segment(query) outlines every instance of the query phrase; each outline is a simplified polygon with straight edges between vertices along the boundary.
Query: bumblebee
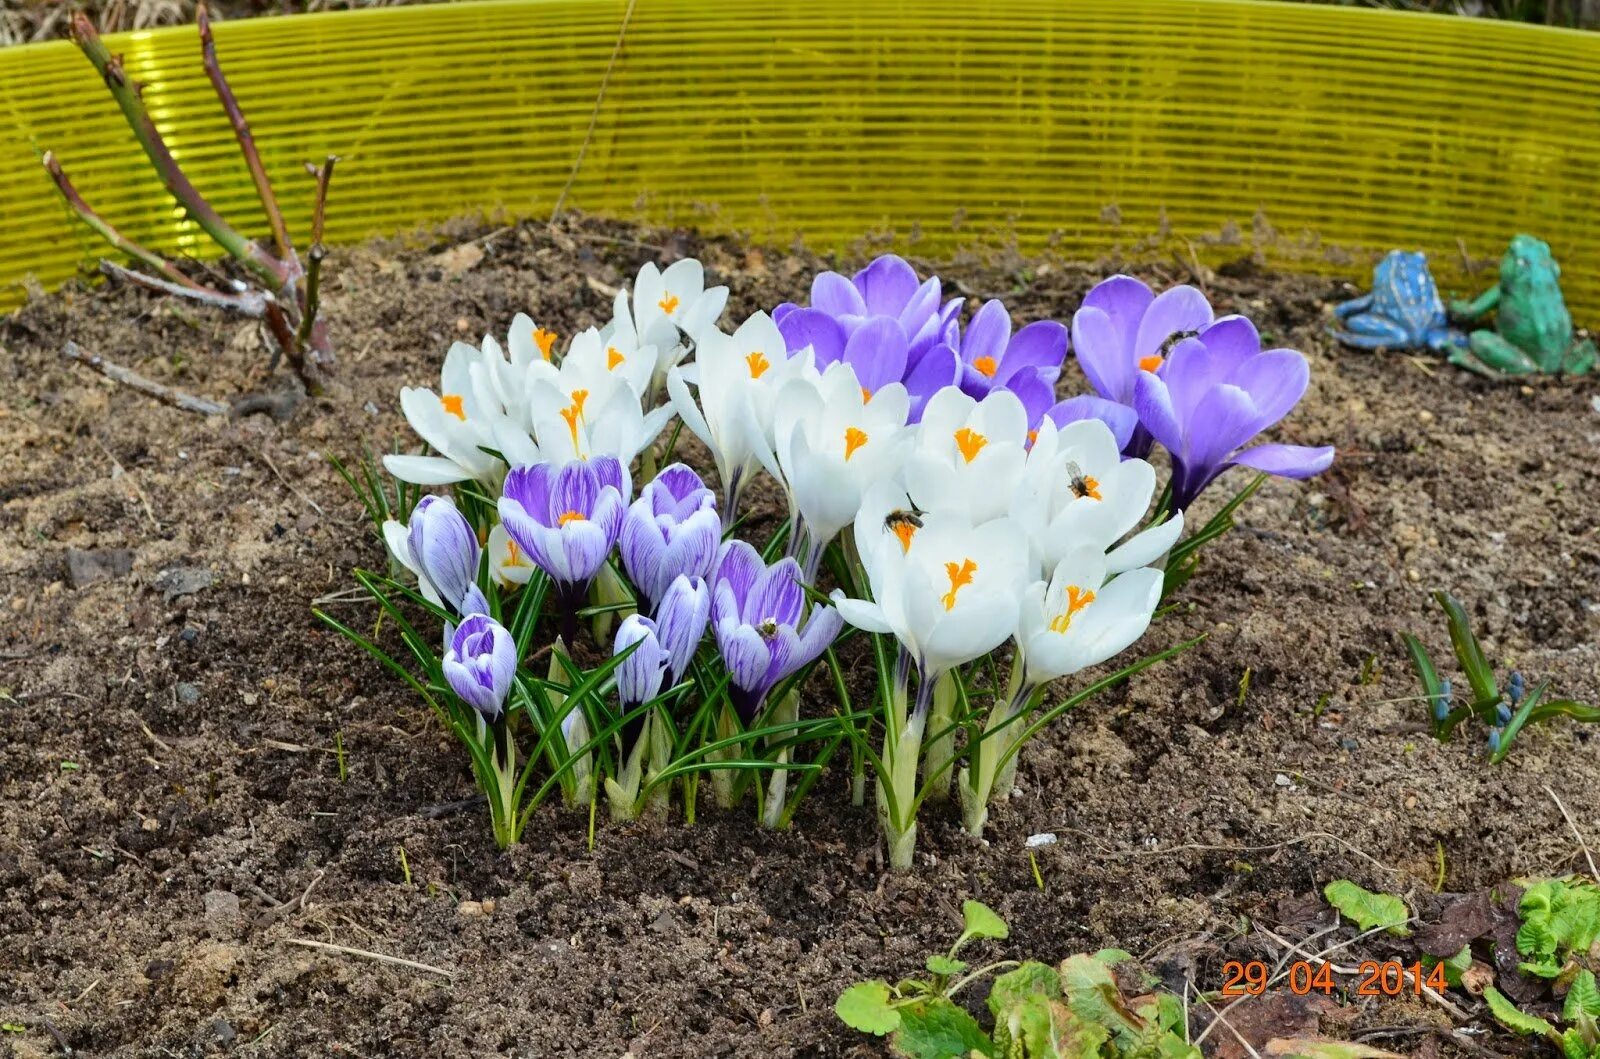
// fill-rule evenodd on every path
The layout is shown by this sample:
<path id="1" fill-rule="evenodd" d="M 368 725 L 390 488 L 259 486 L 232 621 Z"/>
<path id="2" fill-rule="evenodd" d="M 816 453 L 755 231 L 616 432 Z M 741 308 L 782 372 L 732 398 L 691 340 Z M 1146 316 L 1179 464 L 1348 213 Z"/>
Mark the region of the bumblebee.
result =
<path id="1" fill-rule="evenodd" d="M 903 550 L 909 550 L 910 544 L 915 532 L 923 527 L 921 516 L 924 512 L 914 506 L 909 509 L 898 509 L 891 512 L 884 519 L 884 529 L 893 534 L 900 540 Z"/>
<path id="2" fill-rule="evenodd" d="M 1069 480 L 1069 488 L 1077 498 L 1090 497 L 1097 500 L 1101 499 L 1098 481 L 1092 477 L 1085 475 L 1081 467 L 1074 462 L 1069 461 L 1066 468 Z"/>

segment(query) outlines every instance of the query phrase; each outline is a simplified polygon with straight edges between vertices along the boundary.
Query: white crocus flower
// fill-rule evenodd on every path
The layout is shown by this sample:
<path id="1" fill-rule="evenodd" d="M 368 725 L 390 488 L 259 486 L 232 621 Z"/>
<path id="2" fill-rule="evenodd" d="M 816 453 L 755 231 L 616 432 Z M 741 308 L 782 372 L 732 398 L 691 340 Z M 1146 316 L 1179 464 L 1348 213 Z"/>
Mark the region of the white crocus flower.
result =
<path id="1" fill-rule="evenodd" d="M 994 650 L 1015 632 L 1021 596 L 1028 579 L 1027 545 L 1020 528 L 1004 517 L 973 527 L 956 512 L 910 514 L 905 493 L 887 482 L 870 490 L 854 525 L 856 541 L 874 600 L 847 599 L 837 590 L 832 597 L 843 619 L 868 632 L 893 633 L 919 677 L 914 708 L 908 705 L 908 665 L 896 666 L 895 684 L 885 716 L 885 735 L 879 775 L 879 807 L 893 868 L 909 868 L 915 847 L 917 774 L 935 686 L 943 673 Z"/>
<path id="2" fill-rule="evenodd" d="M 851 365 L 836 361 L 818 378 L 802 377 L 791 382 L 779 392 L 775 410 L 775 455 L 788 496 L 796 530 L 803 525 L 809 545 L 803 565 L 808 580 L 813 576 L 824 547 L 860 512 L 864 493 L 875 484 L 892 478 L 910 436 L 906 428 L 910 400 L 902 384 L 892 382 L 867 398 Z"/>
<path id="3" fill-rule="evenodd" d="M 1012 495 L 1010 514 L 1028 534 L 1036 575 L 1048 574 L 1076 548 L 1092 544 L 1107 554 L 1107 569 L 1113 573 L 1153 564 L 1168 552 L 1183 530 L 1182 512 L 1118 545 L 1145 518 L 1156 487 L 1155 471 L 1144 459 L 1122 459 L 1111 429 L 1099 420 L 1074 421 L 1059 429 L 1047 418 L 1041 422 L 1020 479 Z"/>
<path id="4" fill-rule="evenodd" d="M 671 404 L 686 425 L 711 451 L 723 490 L 722 516 L 725 525 L 731 525 L 743 485 L 762 466 L 776 477 L 780 474 L 773 450 L 777 395 L 792 379 L 815 374 L 810 348 L 790 356 L 778 327 L 765 312 L 756 312 L 730 336 L 709 325 L 696 334 L 696 362 L 671 369 L 666 378 Z M 697 389 L 698 403 L 689 388 L 691 384 Z"/>
<path id="5" fill-rule="evenodd" d="M 566 390 L 549 381 L 536 382 L 530 400 L 530 415 L 541 458 L 557 465 L 598 456 L 615 456 L 626 469 L 640 452 L 656 440 L 673 412 L 668 406 L 643 413 L 638 397 L 624 379 L 614 376 L 602 379 L 591 389 L 582 387 Z"/>
<path id="6" fill-rule="evenodd" d="M 956 513 L 926 512 L 905 524 L 907 496 L 893 485 L 878 485 L 869 491 L 854 522 L 856 545 L 874 597 L 873 601 L 847 599 L 835 591 L 835 601 L 846 620 L 866 631 L 895 634 L 927 679 L 993 651 L 1015 632 L 1020 596 L 1029 579 L 1026 540 L 1020 528 L 1007 517 L 972 525 Z"/>
<path id="7" fill-rule="evenodd" d="M 927 404 L 903 473 L 908 493 L 919 508 L 929 511 L 954 510 L 964 512 L 972 523 L 982 523 L 1006 514 L 1008 502 L 1021 475 L 1027 458 L 1028 415 L 1020 400 L 1008 390 L 996 389 L 979 402 L 953 386 L 936 392 Z"/>
<path id="8" fill-rule="evenodd" d="M 672 263 L 663 272 L 652 262 L 641 267 L 635 282 L 633 298 L 633 319 L 640 341 L 654 346 L 663 353 L 680 343 L 682 335 L 697 335 L 717 322 L 727 301 L 728 291 L 726 286 L 706 288 L 703 266 L 697 259 L 688 258 Z"/>
<path id="9" fill-rule="evenodd" d="M 497 522 L 489 533 L 485 549 L 487 554 L 490 575 L 502 589 L 527 583 L 537 567 L 510 536 L 501 524 Z"/>
<path id="10" fill-rule="evenodd" d="M 475 479 L 496 490 L 507 469 L 505 463 L 483 449 L 495 447 L 495 427 L 504 417 L 504 408 L 488 383 L 493 370 L 492 361 L 502 360 L 498 345 L 486 339 L 487 351 L 459 342 L 449 347 L 442 370 L 440 391 L 409 387 L 401 389 L 401 408 L 410 426 L 438 455 L 386 455 L 383 460 L 385 468 L 399 480 L 421 485 L 439 485 Z"/>
<path id="11" fill-rule="evenodd" d="M 574 380 L 573 389 L 582 384 L 593 390 L 603 378 L 613 377 L 622 378 L 640 401 L 648 396 L 657 360 L 657 352 L 653 346 L 640 346 L 629 332 L 620 331 L 606 338 L 597 330 L 592 328 L 575 335 L 561 363 L 560 375 Z"/>

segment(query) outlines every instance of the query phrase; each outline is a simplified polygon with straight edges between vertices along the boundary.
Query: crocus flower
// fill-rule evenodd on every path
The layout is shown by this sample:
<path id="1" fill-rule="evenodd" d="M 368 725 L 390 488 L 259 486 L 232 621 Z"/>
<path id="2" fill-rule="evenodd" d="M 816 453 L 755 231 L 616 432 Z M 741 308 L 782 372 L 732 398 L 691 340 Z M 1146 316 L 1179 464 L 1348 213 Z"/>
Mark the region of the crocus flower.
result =
<path id="1" fill-rule="evenodd" d="M 849 279 L 835 272 L 821 272 L 814 280 L 808 309 L 789 303 L 778 306 L 772 314 L 791 351 L 812 347 L 819 369 L 840 361 L 850 364 L 868 395 L 891 382 L 902 382 L 910 396 L 911 421 L 919 420 L 922 406 L 938 389 L 955 384 L 960 377 L 959 356 L 942 338 L 962 304 L 958 297 L 940 306 L 941 286 L 936 276 L 920 283 L 913 268 L 897 255 L 882 255 Z"/>
<path id="2" fill-rule="evenodd" d="M 632 646 L 632 652 L 615 669 L 618 697 L 625 713 L 657 697 L 661 693 L 670 655 L 659 641 L 657 625 L 650 619 L 634 613 L 620 623 L 615 638 L 613 655 L 620 655 Z"/>
<path id="3" fill-rule="evenodd" d="M 1171 338 L 1197 333 L 1213 322 L 1213 310 L 1202 292 L 1189 285 L 1176 286 L 1156 296 L 1145 283 L 1129 275 L 1115 275 L 1099 283 L 1087 294 L 1072 320 L 1071 345 L 1088 380 L 1101 397 L 1130 406 L 1133 401 L 1135 380 L 1140 373 L 1158 370 Z"/>
<path id="4" fill-rule="evenodd" d="M 417 576 L 420 591 L 429 601 L 460 613 L 469 588 L 475 584 L 481 547 L 472 528 L 450 497 L 426 495 L 416 504 L 406 527 L 394 520 L 386 521 L 383 528 L 386 542 L 395 559 Z"/>
<path id="5" fill-rule="evenodd" d="M 1035 576 L 1048 575 L 1067 555 L 1079 547 L 1091 544 L 1106 554 L 1107 569 L 1113 573 L 1153 564 L 1174 545 L 1183 528 L 1182 511 L 1123 542 L 1123 538 L 1144 521 L 1156 488 L 1156 472 L 1146 460 L 1122 457 L 1110 428 L 1097 419 L 1074 421 L 1058 431 L 1051 420 L 1041 424 L 1016 488 L 1011 492 L 1009 515 L 1027 534 Z"/>
<path id="6" fill-rule="evenodd" d="M 867 401 L 850 364 L 835 362 L 820 377 L 795 380 L 780 393 L 774 409 L 777 462 L 790 504 L 794 544 L 803 530 L 810 544 L 803 572 L 810 578 L 825 546 L 856 517 L 864 490 L 894 473 L 909 437 L 905 426 L 909 408 L 905 388 L 897 382 L 888 384 Z"/>
<path id="7" fill-rule="evenodd" d="M 423 486 L 475 480 L 496 488 L 507 467 L 503 461 L 483 450 L 496 447 L 495 428 L 506 412 L 493 394 L 488 364 L 503 359 L 497 344 L 486 338 L 484 350 L 458 341 L 449 348 L 442 368 L 440 392 L 425 388 L 401 388 L 400 404 L 409 425 L 438 455 L 384 455 L 383 466 L 399 480 Z"/>
<path id="8" fill-rule="evenodd" d="M 671 416 L 671 408 L 664 407 L 645 412 L 636 393 L 623 378 L 612 376 L 580 385 L 571 377 L 562 378 L 562 386 L 544 379 L 533 384 L 528 404 L 528 421 L 538 442 L 539 459 L 558 463 L 601 456 L 614 457 L 626 467 L 659 436 Z"/>
<path id="9" fill-rule="evenodd" d="M 960 389 L 974 398 L 982 398 L 995 389 L 1006 389 L 1017 395 L 1027 412 L 1030 426 L 1036 424 L 1053 402 L 1054 388 L 1068 349 L 1068 331 L 1056 321 L 1035 321 L 1013 334 L 1010 316 L 1002 302 L 990 299 L 973 316 L 963 333 L 953 326 L 946 332 L 946 342 L 953 346 L 961 363 Z"/>
<path id="10" fill-rule="evenodd" d="M 1128 571 L 1107 581 L 1110 572 L 1103 550 L 1091 545 L 1074 549 L 1056 565 L 1048 581 L 1037 581 L 1024 592 L 1017 635 L 1023 669 L 1023 692 L 1043 683 L 1101 663 L 1126 649 L 1144 634 L 1161 597 L 1164 572 L 1150 567 Z"/>
<path id="11" fill-rule="evenodd" d="M 932 511 L 958 511 L 974 525 L 1004 515 L 1027 458 L 1028 418 L 1020 398 L 1008 390 L 996 389 L 979 401 L 952 386 L 934 395 L 928 404 L 904 463 L 904 483 L 917 508 Z"/>
<path id="12" fill-rule="evenodd" d="M 1065 399 L 1048 408 L 1043 418 L 1048 418 L 1058 429 L 1074 422 L 1093 419 L 1104 423 L 1113 433 L 1119 452 L 1127 449 L 1138 425 L 1137 413 L 1131 407 L 1091 394 L 1084 394 Z M 1031 425 L 1036 435 L 1039 423 L 1036 419 Z"/>
<path id="13" fill-rule="evenodd" d="M 654 610 L 676 576 L 687 575 L 703 578 L 710 575 L 721 539 L 721 527 L 713 493 L 689 467 L 680 463 L 664 468 L 651 483 L 647 484 L 625 514 L 620 532 L 619 551 L 628 576 Z"/>
<path id="14" fill-rule="evenodd" d="M 810 352 L 803 350 L 790 354 L 772 319 L 759 311 L 748 319 L 730 336 L 711 326 L 698 333 L 695 363 L 672 369 L 667 376 L 667 392 L 684 425 L 711 450 L 722 488 L 722 516 L 724 525 L 731 525 L 736 516 L 738 498 L 745 483 L 763 465 L 776 475 L 772 436 L 775 395 L 790 380 L 814 371 Z M 698 403 L 690 391 L 691 384 L 697 391 Z"/>
<path id="15" fill-rule="evenodd" d="M 560 585 L 570 602 L 579 601 L 618 539 L 630 486 L 624 467 L 615 457 L 606 456 L 588 460 L 574 460 L 559 467 L 545 463 L 514 469 L 508 474 L 498 508 L 504 528 L 523 553 Z"/>
<path id="16" fill-rule="evenodd" d="M 507 531 L 502 523 L 497 522 L 490 531 L 485 547 L 488 558 L 488 567 L 491 578 L 503 589 L 527 583 L 537 568 Z"/>
<path id="17" fill-rule="evenodd" d="M 662 271 L 654 262 L 648 262 L 639 269 L 634 286 L 631 309 L 625 294 L 615 302 L 613 321 L 600 332 L 605 339 L 633 334 L 640 345 L 653 347 L 657 353 L 652 391 L 659 393 L 666 373 L 686 355 L 685 336 L 696 336 L 720 318 L 728 296 L 727 286 L 706 287 L 704 269 L 698 260 L 687 258 L 675 262 Z"/>
<path id="18" fill-rule="evenodd" d="M 514 641 L 509 631 L 488 615 L 474 614 L 465 618 L 456 629 L 442 663 L 443 674 L 453 691 L 485 720 L 491 722 L 499 718 L 513 683 L 518 663 Z"/>
<path id="19" fill-rule="evenodd" d="M 1016 628 L 1019 601 L 1029 578 L 1028 545 L 1021 528 L 1005 517 L 974 526 L 956 513 L 927 512 L 916 520 L 921 525 L 896 522 L 891 516 L 902 512 L 908 500 L 895 486 L 884 484 L 869 492 L 854 526 L 856 543 L 872 592 L 872 601 L 846 598 L 836 589 L 832 597 L 845 621 L 868 632 L 895 634 L 916 664 L 926 687 L 944 672 L 990 652 L 1012 636 Z"/>
<path id="20" fill-rule="evenodd" d="M 788 557 L 768 567 L 751 544 L 732 539 L 722 546 L 713 582 L 711 624 L 721 655 L 730 675 L 730 697 L 741 719 L 748 725 L 761 713 L 768 693 L 780 681 L 818 657 L 830 645 L 843 623 L 834 607 L 814 605 L 802 622 L 805 603 L 798 563 Z"/>
<path id="21" fill-rule="evenodd" d="M 1256 435 L 1283 419 L 1296 405 L 1309 383 L 1309 365 L 1300 353 L 1288 349 L 1260 350 L 1259 338 L 1245 320 L 1238 324 L 1210 329 L 1199 337 L 1178 342 L 1160 373 L 1142 372 L 1136 382 L 1134 405 L 1143 427 L 1172 454 L 1172 507 L 1183 510 L 1222 472 L 1235 463 L 1277 476 L 1304 479 L 1328 469 L 1335 449 L 1269 443 L 1243 449 Z"/>
<path id="22" fill-rule="evenodd" d="M 707 627 L 711 606 L 711 592 L 704 578 L 679 574 L 669 585 L 658 604 L 656 618 L 658 639 L 669 654 L 667 682 L 669 686 L 677 683 L 686 675 Z"/>

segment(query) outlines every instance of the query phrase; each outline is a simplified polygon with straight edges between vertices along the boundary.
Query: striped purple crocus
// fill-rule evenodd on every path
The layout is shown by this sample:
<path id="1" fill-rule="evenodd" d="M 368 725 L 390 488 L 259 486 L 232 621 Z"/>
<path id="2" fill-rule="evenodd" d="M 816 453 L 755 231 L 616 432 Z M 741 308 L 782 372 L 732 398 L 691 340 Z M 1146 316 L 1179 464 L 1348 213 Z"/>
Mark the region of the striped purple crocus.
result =
<path id="1" fill-rule="evenodd" d="M 710 619 L 714 636 L 730 678 L 730 697 L 742 721 L 748 725 L 762 713 L 768 693 L 777 683 L 820 656 L 842 628 L 842 618 L 832 606 L 813 604 L 807 616 L 798 562 L 788 557 L 768 567 L 754 547 L 743 541 L 731 540 L 722 545 L 713 579 Z"/>
<path id="2" fill-rule="evenodd" d="M 630 579 L 648 604 L 647 613 L 655 613 L 670 585 L 678 575 L 700 578 L 709 577 L 721 539 L 721 526 L 714 495 L 695 472 L 681 463 L 664 468 L 642 491 L 623 517 L 618 545 L 621 559 Z"/>

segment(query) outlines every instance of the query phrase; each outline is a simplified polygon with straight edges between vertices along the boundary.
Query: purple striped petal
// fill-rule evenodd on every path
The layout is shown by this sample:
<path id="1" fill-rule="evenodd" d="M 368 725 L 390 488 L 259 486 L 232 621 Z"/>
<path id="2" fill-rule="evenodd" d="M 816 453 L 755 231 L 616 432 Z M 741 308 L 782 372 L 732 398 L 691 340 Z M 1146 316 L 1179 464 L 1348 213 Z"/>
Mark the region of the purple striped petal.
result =
<path id="1" fill-rule="evenodd" d="M 1247 448 L 1233 457 L 1234 463 L 1276 476 L 1303 479 L 1319 474 L 1328 469 L 1336 453 L 1333 446 L 1317 447 L 1270 443 Z"/>

